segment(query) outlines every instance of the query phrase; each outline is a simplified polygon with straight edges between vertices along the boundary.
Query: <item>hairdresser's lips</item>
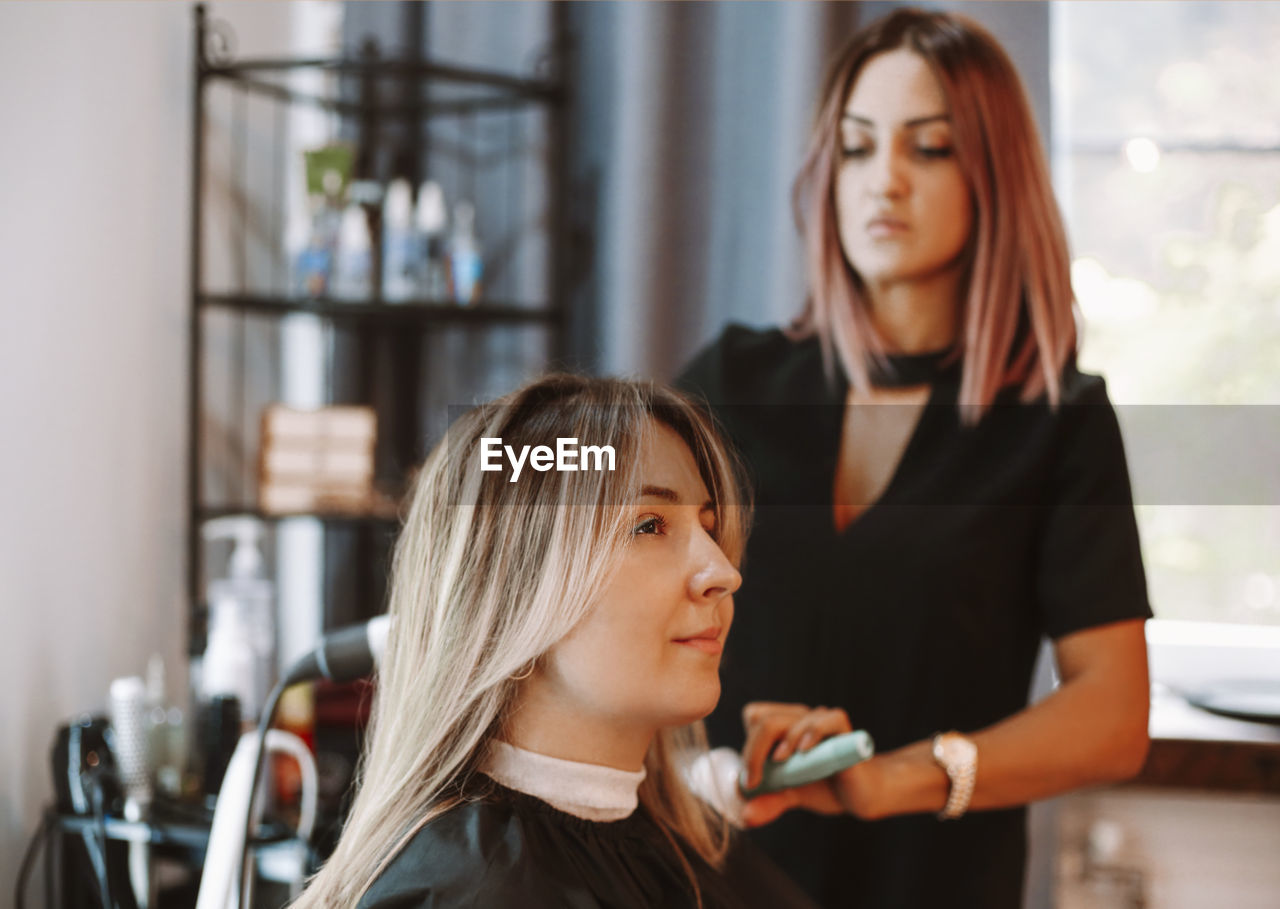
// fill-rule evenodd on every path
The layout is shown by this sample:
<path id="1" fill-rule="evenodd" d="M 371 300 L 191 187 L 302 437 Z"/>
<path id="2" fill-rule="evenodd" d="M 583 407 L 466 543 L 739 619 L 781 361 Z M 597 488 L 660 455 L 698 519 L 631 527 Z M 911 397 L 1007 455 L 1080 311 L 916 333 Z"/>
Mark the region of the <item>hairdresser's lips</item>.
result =
<path id="1" fill-rule="evenodd" d="M 906 222 L 898 219 L 886 216 L 878 216 L 869 220 L 866 225 L 866 231 L 873 239 L 894 239 L 905 235 L 910 229 Z"/>
<path id="2" fill-rule="evenodd" d="M 722 628 L 715 626 L 706 629 L 694 636 L 674 640 L 675 643 L 691 647 L 711 655 L 719 655 L 723 649 L 723 644 L 721 640 Z"/>

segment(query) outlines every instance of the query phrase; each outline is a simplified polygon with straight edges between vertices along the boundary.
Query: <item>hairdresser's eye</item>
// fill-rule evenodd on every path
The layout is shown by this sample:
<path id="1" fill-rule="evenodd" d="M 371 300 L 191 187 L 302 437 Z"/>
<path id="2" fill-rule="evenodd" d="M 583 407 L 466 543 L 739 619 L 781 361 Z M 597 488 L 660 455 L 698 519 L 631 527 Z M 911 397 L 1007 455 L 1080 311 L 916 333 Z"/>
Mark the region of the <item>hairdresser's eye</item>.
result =
<path id="1" fill-rule="evenodd" d="M 844 145 L 841 149 L 841 154 L 844 159 L 864 159 L 870 156 L 872 150 L 870 146 L 866 145 Z"/>
<path id="2" fill-rule="evenodd" d="M 664 532 L 667 527 L 667 522 L 661 516 L 651 515 L 646 517 L 633 528 L 633 535 L 656 535 Z"/>

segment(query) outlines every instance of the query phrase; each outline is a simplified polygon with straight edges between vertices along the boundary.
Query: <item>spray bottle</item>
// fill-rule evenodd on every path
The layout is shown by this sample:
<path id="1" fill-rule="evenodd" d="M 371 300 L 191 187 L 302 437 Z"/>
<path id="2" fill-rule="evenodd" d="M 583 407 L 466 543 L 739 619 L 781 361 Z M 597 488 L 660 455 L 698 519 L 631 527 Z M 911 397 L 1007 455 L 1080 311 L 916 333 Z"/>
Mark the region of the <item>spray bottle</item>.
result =
<path id="1" fill-rule="evenodd" d="M 414 244 L 412 187 L 408 181 L 398 177 L 390 183 L 383 204 L 383 257 L 382 296 L 388 302 L 402 302 L 412 298 L 415 290 L 416 262 Z"/>
<path id="2" fill-rule="evenodd" d="M 230 516 L 206 522 L 202 531 L 205 540 L 233 539 L 234 545 L 226 578 L 212 581 L 208 586 L 209 624 L 208 644 L 203 659 L 202 678 L 203 696 L 207 700 L 218 694 L 236 696 L 240 702 L 242 719 L 256 722 L 270 689 L 274 654 L 274 585 L 264 575 L 263 560 L 258 544 L 263 532 L 262 522 L 252 516 Z"/>
<path id="3" fill-rule="evenodd" d="M 446 209 L 442 189 L 436 181 L 428 180 L 420 184 L 414 217 L 418 251 L 419 273 L 418 277 L 419 297 L 434 301 L 444 300 L 448 291 L 448 273 L 445 252 L 444 233 L 446 226 Z"/>
<path id="4" fill-rule="evenodd" d="M 464 305 L 474 304 L 480 297 L 483 266 L 479 242 L 475 229 L 475 210 L 471 202 L 459 201 L 455 207 L 453 229 L 450 236 L 449 251 L 450 275 L 454 302 Z"/>
<path id="5" fill-rule="evenodd" d="M 366 301 L 371 293 L 371 239 L 365 212 L 360 205 L 353 203 L 344 208 L 340 228 L 338 250 L 334 272 L 334 296 L 340 299 L 354 301 Z"/>

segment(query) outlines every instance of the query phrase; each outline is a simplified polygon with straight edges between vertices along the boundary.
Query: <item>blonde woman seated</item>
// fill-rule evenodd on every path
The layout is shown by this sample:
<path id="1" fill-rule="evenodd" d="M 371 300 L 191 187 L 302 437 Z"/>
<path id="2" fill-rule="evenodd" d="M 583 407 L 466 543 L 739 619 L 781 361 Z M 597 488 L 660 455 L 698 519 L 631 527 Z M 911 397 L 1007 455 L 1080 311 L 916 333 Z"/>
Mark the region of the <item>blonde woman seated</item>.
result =
<path id="1" fill-rule="evenodd" d="M 722 819 L 684 786 L 683 763 L 706 746 L 700 721 L 718 701 L 720 657 L 733 615 L 732 600 L 749 517 L 726 449 L 702 414 L 679 394 L 647 383 L 551 376 L 462 417 L 425 463 L 396 552 L 389 609 L 394 620 L 376 696 L 358 793 L 335 853 L 295 905 L 301 907 L 641 907 L 806 905 L 798 891 L 757 853 L 746 857 Z M 486 439 L 500 439 L 518 460 L 523 448 L 577 439 L 579 470 L 537 470 L 528 459 L 517 474 L 508 455 Z M 615 470 L 595 470 L 587 446 L 613 446 Z"/>

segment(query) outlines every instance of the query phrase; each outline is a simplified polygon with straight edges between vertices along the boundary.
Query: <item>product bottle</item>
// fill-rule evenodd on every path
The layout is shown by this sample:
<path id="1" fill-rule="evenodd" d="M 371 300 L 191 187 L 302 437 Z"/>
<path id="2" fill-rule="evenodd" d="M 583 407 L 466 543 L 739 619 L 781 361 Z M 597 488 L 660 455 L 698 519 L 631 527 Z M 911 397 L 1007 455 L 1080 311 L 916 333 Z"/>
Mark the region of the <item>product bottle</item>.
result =
<path id="1" fill-rule="evenodd" d="M 383 207 L 383 252 L 382 295 L 387 302 L 402 302 L 410 299 L 414 296 L 417 266 L 414 246 L 412 187 L 407 180 L 398 177 L 389 184 Z"/>
<path id="2" fill-rule="evenodd" d="M 153 653 L 147 663 L 146 684 L 147 728 L 150 763 L 155 775 L 157 790 L 176 798 L 182 791 L 182 774 L 185 769 L 185 734 L 182 709 L 167 705 L 164 661 L 159 653 Z"/>
<path id="3" fill-rule="evenodd" d="M 415 228 L 418 251 L 418 291 L 420 296 L 428 300 L 441 301 L 448 295 L 448 275 L 444 239 L 444 232 L 446 225 L 446 210 L 442 189 L 436 182 L 428 180 L 420 184 L 415 212 Z"/>
<path id="4" fill-rule="evenodd" d="M 343 210 L 334 276 L 334 296 L 342 300 L 363 301 L 369 298 L 371 291 L 371 242 L 366 215 L 360 206 L 352 203 Z"/>
<path id="5" fill-rule="evenodd" d="M 264 576 L 263 561 L 257 545 L 263 531 L 261 522 L 251 516 L 232 516 L 207 522 L 202 530 L 205 540 L 233 539 L 235 543 L 226 578 L 212 581 L 208 587 L 209 621 L 208 645 L 203 658 L 202 675 L 203 696 L 207 701 L 216 695 L 233 695 L 239 700 L 243 720 L 251 722 L 257 721 L 273 679 L 274 635 L 274 585 Z"/>
<path id="6" fill-rule="evenodd" d="M 300 211 L 289 217 L 286 233 L 285 246 L 288 270 L 287 287 L 286 291 L 288 295 L 303 298 L 312 296 L 308 286 L 310 273 L 314 266 L 310 258 L 311 225 L 309 216 Z"/>
<path id="7" fill-rule="evenodd" d="M 455 207 L 453 228 L 449 241 L 449 258 L 452 295 L 455 302 L 464 305 L 474 304 L 480 297 L 482 270 L 482 260 L 474 223 L 474 207 L 468 202 L 460 200 Z"/>
<path id="8" fill-rule="evenodd" d="M 288 228 L 287 245 L 299 251 L 291 251 L 292 267 L 291 291 L 300 296 L 314 298 L 323 297 L 332 293 L 333 275 L 341 221 L 340 201 L 343 182 L 341 174 L 333 170 L 326 170 L 321 181 L 323 192 L 309 197 L 310 214 L 309 223 L 292 221 Z"/>

